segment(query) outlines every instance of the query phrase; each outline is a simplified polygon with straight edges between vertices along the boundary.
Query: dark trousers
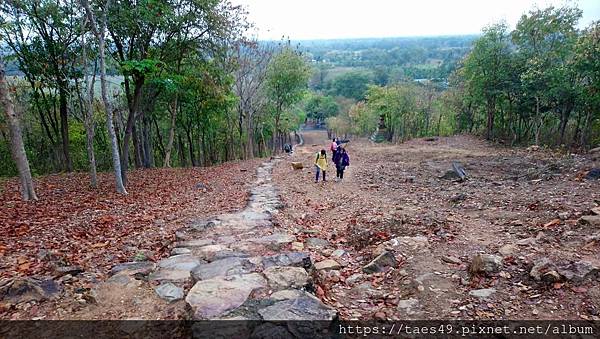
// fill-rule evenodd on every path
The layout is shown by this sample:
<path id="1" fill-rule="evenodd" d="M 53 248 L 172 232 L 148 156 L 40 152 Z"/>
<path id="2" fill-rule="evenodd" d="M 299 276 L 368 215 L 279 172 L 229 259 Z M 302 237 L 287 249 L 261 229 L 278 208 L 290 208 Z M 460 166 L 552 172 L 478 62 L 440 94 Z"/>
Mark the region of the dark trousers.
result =
<path id="1" fill-rule="evenodd" d="M 344 168 L 337 167 L 336 170 L 336 177 L 341 178 L 339 179 L 343 179 L 344 172 Z"/>
<path id="2" fill-rule="evenodd" d="M 316 166 L 315 165 L 316 173 L 315 181 L 318 182 L 319 178 L 319 174 L 321 171 L 320 167 Z M 322 171 L 322 175 L 323 181 L 326 181 L 326 171 Z"/>

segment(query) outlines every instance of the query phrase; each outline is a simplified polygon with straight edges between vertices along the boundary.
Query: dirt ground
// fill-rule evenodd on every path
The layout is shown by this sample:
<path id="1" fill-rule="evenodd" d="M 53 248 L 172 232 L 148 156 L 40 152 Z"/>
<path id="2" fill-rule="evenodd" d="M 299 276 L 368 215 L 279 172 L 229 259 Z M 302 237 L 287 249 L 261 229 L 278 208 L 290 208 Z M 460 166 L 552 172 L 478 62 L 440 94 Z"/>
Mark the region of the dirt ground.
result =
<path id="1" fill-rule="evenodd" d="M 545 257 L 557 265 L 584 262 L 600 265 L 600 229 L 579 224 L 578 219 L 600 203 L 600 182 L 596 180 L 581 180 L 581 174 L 599 164 L 584 156 L 555 153 L 544 150 L 511 149 L 489 144 L 472 136 L 456 136 L 428 141 L 420 138 L 400 145 L 375 144 L 367 140 L 353 140 L 347 144 L 351 165 L 346 171 L 343 182 L 336 182 L 334 166 L 328 172 L 328 182 L 314 183 L 313 159 L 316 152 L 329 144 L 325 131 L 305 131 L 305 144 L 278 166 L 273 174 L 286 206 L 276 220 L 291 232 L 310 250 L 315 261 L 332 258 L 344 267 L 340 270 L 322 271 L 317 291 L 323 301 L 337 308 L 344 319 L 600 319 L 600 276 L 592 274 L 583 281 L 568 280 L 549 283 L 536 281 L 529 274 L 534 264 Z M 380 253 L 383 242 L 404 236 L 394 252 L 399 265 L 382 273 L 362 274 L 362 267 Z M 502 267 L 495 272 L 469 274 L 469 264 L 478 252 L 502 257 Z M 463 165 L 470 178 L 464 182 L 439 178 L 450 168 L 454 160 Z M 469 291 L 493 287 L 490 297 L 470 296 Z M 329 247 L 309 246 L 309 237 L 329 241 Z M 292 170 L 291 161 L 303 162 L 305 169 Z M 346 252 L 341 256 L 333 251 L 338 249 Z"/>

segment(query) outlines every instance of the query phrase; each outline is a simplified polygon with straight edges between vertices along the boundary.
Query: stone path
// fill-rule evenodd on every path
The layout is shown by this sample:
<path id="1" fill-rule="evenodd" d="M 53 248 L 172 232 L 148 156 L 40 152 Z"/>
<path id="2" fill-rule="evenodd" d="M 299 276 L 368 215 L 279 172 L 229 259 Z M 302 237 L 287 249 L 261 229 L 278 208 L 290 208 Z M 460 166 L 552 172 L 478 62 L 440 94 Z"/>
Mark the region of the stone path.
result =
<path id="1" fill-rule="evenodd" d="M 178 241 L 170 256 L 155 264 L 148 262 L 126 263 L 113 267 L 111 280 L 128 279 L 135 277 L 159 284 L 154 291 L 167 301 L 175 301 L 184 298 L 191 319 L 313 320 L 332 320 L 337 317 L 337 311 L 323 304 L 313 293 L 312 277 L 314 269 L 309 253 L 289 251 L 290 244 L 296 240 L 294 236 L 277 230 L 272 221 L 272 215 L 283 207 L 271 179 L 272 170 L 278 159 L 264 163 L 257 171 L 257 179 L 253 186 L 247 207 L 239 212 L 223 214 L 208 220 L 199 220 L 176 233 Z"/>

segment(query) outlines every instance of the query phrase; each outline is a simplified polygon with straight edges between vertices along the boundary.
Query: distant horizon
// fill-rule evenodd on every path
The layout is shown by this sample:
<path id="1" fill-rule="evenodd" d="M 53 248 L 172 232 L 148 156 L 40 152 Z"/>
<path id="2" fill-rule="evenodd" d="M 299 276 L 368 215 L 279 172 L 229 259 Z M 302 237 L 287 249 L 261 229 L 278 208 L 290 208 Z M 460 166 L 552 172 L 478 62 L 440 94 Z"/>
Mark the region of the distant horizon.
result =
<path id="1" fill-rule="evenodd" d="M 302 39 L 288 39 L 292 42 L 313 41 L 332 41 L 355 40 L 369 40 L 378 39 L 382 40 L 403 39 L 418 39 L 437 38 L 460 37 L 473 37 L 480 36 L 482 33 L 475 33 L 473 34 L 457 34 L 435 35 L 409 36 L 388 36 L 358 37 L 329 38 Z M 261 39 L 257 41 L 268 42 L 278 42 L 282 40 L 282 39 L 277 40 L 273 39 Z M 287 37 L 284 39 L 287 40 Z"/>
<path id="2" fill-rule="evenodd" d="M 240 5 L 248 11 L 248 20 L 256 26 L 247 34 L 261 41 L 278 41 L 283 38 L 295 41 L 363 39 L 414 37 L 463 36 L 480 35 L 483 28 L 494 23 L 505 22 L 510 30 L 514 29 L 521 16 L 536 8 L 576 6 L 584 12 L 577 26 L 581 29 L 600 19 L 600 0 L 505 0 L 501 2 L 480 0 L 457 0 L 449 1 L 433 0 L 405 1 L 371 0 L 367 6 L 360 0 L 305 0 L 301 2 L 293 0 L 231 0 L 234 5 Z"/>

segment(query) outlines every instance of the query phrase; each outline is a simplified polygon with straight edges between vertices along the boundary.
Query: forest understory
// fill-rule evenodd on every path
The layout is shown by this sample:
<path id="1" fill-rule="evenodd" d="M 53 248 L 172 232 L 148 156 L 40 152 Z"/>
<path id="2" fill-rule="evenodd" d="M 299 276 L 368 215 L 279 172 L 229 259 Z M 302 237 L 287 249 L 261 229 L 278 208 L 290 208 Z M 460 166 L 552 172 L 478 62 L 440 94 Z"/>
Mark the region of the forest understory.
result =
<path id="1" fill-rule="evenodd" d="M 580 217 L 594 214 L 600 203 L 599 180 L 584 180 L 585 172 L 599 165 L 590 155 L 571 155 L 536 149 L 507 149 L 470 136 L 411 140 L 401 145 L 375 144 L 366 140 L 351 140 L 347 147 L 351 163 L 342 182 L 336 182 L 332 165 L 326 182 L 314 183 L 313 155 L 328 144 L 326 131 L 304 131 L 304 145 L 275 165 L 273 179 L 284 207 L 274 217 L 274 225 L 296 238 L 280 250 L 308 251 L 315 266 L 315 294 L 326 304 L 335 308 L 343 319 L 600 319 L 600 259 L 600 225 L 583 222 Z M 175 319 L 183 317 L 184 301 L 169 303 L 157 297 L 150 286 L 136 284 L 125 303 L 117 291 L 110 308 L 98 306 L 92 295 L 96 285 L 107 279 L 110 267 L 123 262 L 144 260 L 157 261 L 169 255 L 176 238 L 175 231 L 190 221 L 242 209 L 248 197 L 248 190 L 260 160 L 234 162 L 208 168 L 139 170 L 132 172 L 128 196 L 113 194 L 110 174 L 102 174 L 98 191 L 87 187 L 86 174 L 51 175 L 35 179 L 40 201 L 23 203 L 18 197 L 16 178 L 3 183 L 1 194 L 3 232 L 0 243 L 0 275 L 3 281 L 24 276 L 46 277 L 58 283 L 62 291 L 56 300 L 1 305 L 1 319 Z M 467 181 L 442 178 L 456 160 L 468 173 Z M 291 162 L 303 162 L 304 170 L 293 170 Z"/>

